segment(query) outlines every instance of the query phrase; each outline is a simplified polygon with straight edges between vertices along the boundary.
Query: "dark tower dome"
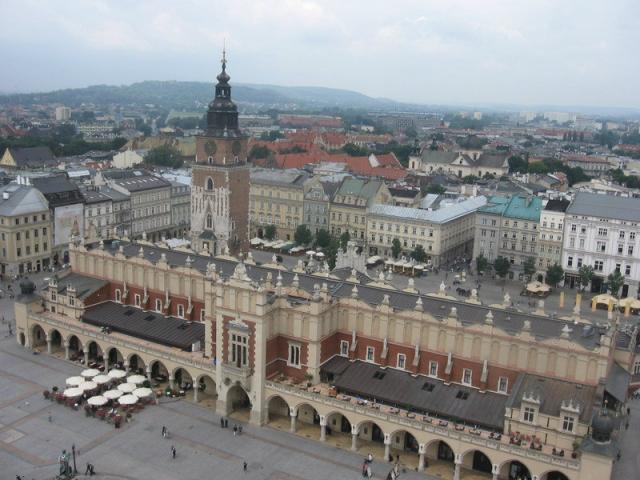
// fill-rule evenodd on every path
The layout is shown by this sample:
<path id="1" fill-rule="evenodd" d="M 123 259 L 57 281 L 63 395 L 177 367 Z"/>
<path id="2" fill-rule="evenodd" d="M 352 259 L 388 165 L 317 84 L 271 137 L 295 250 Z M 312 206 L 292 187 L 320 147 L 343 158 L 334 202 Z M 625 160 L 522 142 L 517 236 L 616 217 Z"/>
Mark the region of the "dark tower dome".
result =
<path id="1" fill-rule="evenodd" d="M 36 289 L 36 287 L 35 283 L 31 280 L 27 278 L 24 278 L 19 284 L 22 296 L 23 295 L 30 295 L 34 293 Z"/>
<path id="2" fill-rule="evenodd" d="M 226 50 L 223 50 L 222 65 L 222 72 L 216 77 L 218 81 L 215 87 L 215 97 L 209 104 L 207 115 L 207 126 L 208 134 L 220 137 L 238 137 L 242 136 L 239 128 L 237 107 L 231 99 L 231 87 L 229 84 L 230 77 L 226 71 Z"/>
<path id="3" fill-rule="evenodd" d="M 592 419 L 591 426 L 591 436 L 594 442 L 601 443 L 606 443 L 610 442 L 612 433 L 614 429 L 614 420 L 610 417 L 606 408 L 602 408 Z"/>

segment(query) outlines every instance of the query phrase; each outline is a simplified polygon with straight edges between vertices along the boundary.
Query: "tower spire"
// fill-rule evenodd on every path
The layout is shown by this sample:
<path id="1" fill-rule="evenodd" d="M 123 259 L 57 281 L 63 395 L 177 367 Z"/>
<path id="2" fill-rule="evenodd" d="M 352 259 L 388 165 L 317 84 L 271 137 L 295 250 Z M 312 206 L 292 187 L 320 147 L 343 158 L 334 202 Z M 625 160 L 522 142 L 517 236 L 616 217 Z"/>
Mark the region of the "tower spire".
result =
<path id="1" fill-rule="evenodd" d="M 226 39 L 223 39 L 223 44 L 222 61 L 221 59 L 222 67 L 222 71 L 224 72 L 226 68 Z"/>

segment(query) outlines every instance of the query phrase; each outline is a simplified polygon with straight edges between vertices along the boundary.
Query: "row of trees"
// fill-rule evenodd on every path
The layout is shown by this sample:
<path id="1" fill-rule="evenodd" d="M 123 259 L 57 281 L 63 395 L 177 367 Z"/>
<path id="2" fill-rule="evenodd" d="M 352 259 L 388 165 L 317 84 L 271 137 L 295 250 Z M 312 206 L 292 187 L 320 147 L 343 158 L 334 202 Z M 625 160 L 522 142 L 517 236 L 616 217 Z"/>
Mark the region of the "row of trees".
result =
<path id="1" fill-rule="evenodd" d="M 484 255 L 479 255 L 476 259 L 476 267 L 478 272 L 482 273 L 492 268 L 498 277 L 505 279 L 511 270 L 511 263 L 507 257 L 498 257 L 492 264 Z M 545 277 L 546 283 L 554 287 L 564 279 L 564 270 L 559 264 L 555 263 L 547 268 Z M 617 270 L 608 275 L 607 280 L 608 288 L 617 298 L 624 283 L 624 276 Z M 592 280 L 594 276 L 594 270 L 592 266 L 584 265 L 578 271 L 580 287 L 584 291 Z M 523 265 L 524 274 L 530 280 L 536 271 L 535 262 L 535 258 L 529 256 Z"/>
<path id="2" fill-rule="evenodd" d="M 581 167 L 570 167 L 559 160 L 551 158 L 546 158 L 540 161 L 529 162 L 526 157 L 516 156 L 512 156 L 508 159 L 509 169 L 509 173 L 522 173 L 541 174 L 550 173 L 558 171 L 566 173 L 569 185 L 590 180 L 591 177 L 585 174 Z"/>

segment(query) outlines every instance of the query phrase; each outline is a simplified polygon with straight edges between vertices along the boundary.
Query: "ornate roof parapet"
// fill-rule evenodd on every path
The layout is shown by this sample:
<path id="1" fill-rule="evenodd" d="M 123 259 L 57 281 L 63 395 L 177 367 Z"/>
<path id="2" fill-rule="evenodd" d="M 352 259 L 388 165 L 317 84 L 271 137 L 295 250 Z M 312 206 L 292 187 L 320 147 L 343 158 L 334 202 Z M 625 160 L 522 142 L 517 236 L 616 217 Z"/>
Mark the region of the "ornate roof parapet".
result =
<path id="1" fill-rule="evenodd" d="M 187 268 L 191 268 L 193 264 L 193 260 L 188 254 L 185 260 L 185 267 Z"/>
<path id="2" fill-rule="evenodd" d="M 409 278 L 407 287 L 403 290 L 406 292 L 411 293 L 418 293 L 418 291 L 415 287 L 415 282 L 413 278 Z"/>
<path id="3" fill-rule="evenodd" d="M 576 414 L 580 414 L 581 410 L 581 408 L 580 404 L 576 402 L 573 398 L 571 398 L 567 400 L 563 400 L 561 403 L 561 410 L 571 412 Z"/>
<path id="4" fill-rule="evenodd" d="M 351 293 L 351 298 L 357 299 L 359 294 L 358 289 L 356 285 L 354 285 L 352 290 Z"/>
<path id="5" fill-rule="evenodd" d="M 322 299 L 321 295 L 320 286 L 318 283 L 315 283 L 313 287 L 313 294 L 312 299 L 316 301 L 320 301 Z"/>
<path id="6" fill-rule="evenodd" d="M 350 275 L 347 279 L 348 282 L 355 283 L 360 283 L 357 274 L 357 272 L 355 268 L 352 268 L 350 274 Z"/>
<path id="7" fill-rule="evenodd" d="M 245 260 L 245 263 L 251 265 L 255 265 L 256 263 L 251 251 L 249 251 Z"/>
<path id="8" fill-rule="evenodd" d="M 300 259 L 299 258 L 295 267 L 294 267 L 292 271 L 298 273 L 305 273 L 305 269 L 303 261 Z"/>
<path id="9" fill-rule="evenodd" d="M 291 286 L 296 289 L 298 289 L 300 285 L 298 274 L 296 273 L 293 278 L 293 280 Z"/>
<path id="10" fill-rule="evenodd" d="M 247 273 L 246 267 L 244 263 L 242 262 L 238 262 L 231 277 L 232 279 L 237 280 L 244 282 L 251 282 L 251 280 Z"/>
<path id="11" fill-rule="evenodd" d="M 414 309 L 415 311 L 422 312 L 424 311 L 422 297 L 418 296 L 416 302 Z"/>
<path id="12" fill-rule="evenodd" d="M 540 405 L 541 401 L 539 393 L 531 391 L 529 392 L 524 392 L 522 396 L 522 401 L 525 402 Z"/>
<path id="13" fill-rule="evenodd" d="M 567 325 L 569 324 L 565 324 L 561 331 L 561 338 L 569 339 L 570 338 L 570 334 L 572 331 L 572 329 Z"/>
<path id="14" fill-rule="evenodd" d="M 494 322 L 493 321 L 493 314 L 491 310 L 489 310 L 486 315 L 484 321 L 485 325 L 493 326 Z"/>

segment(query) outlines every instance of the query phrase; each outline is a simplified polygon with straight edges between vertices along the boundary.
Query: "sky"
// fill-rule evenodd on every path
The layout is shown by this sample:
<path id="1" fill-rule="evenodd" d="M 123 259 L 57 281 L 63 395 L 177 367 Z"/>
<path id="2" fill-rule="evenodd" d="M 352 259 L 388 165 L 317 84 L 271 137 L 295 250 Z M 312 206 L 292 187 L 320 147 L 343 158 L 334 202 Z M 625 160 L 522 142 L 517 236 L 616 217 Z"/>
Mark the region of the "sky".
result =
<path id="1" fill-rule="evenodd" d="M 30 92 L 102 84 L 126 84 L 146 80 L 176 80 L 213 81 L 219 70 L 223 42 L 228 49 L 228 70 L 234 82 L 302 86 L 319 86 L 349 89 L 376 97 L 427 104 L 494 104 L 604 106 L 640 108 L 639 0 L 502 0 L 225 0 L 62 0 L 58 1 L 0 0 L 0 62 L 0 92 Z"/>

